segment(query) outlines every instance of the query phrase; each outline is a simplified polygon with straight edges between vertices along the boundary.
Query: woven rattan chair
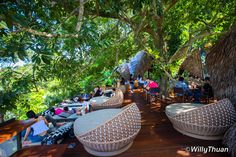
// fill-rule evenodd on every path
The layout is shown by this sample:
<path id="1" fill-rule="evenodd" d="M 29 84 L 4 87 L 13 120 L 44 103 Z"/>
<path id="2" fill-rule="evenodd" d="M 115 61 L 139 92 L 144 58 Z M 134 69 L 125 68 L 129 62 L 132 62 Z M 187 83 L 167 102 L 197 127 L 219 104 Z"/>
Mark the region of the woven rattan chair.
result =
<path id="1" fill-rule="evenodd" d="M 87 152 L 96 156 L 111 156 L 119 154 L 125 151 L 130 148 L 132 144 L 134 139 L 140 130 L 141 128 L 141 117 L 140 112 L 138 108 L 135 103 L 131 104 L 119 109 L 105 109 L 97 111 L 92 112 L 78 118 L 74 123 L 74 133 L 77 138 L 83 145 Z"/>
<path id="2" fill-rule="evenodd" d="M 94 110 L 96 110 L 110 108 L 117 108 L 121 107 L 123 102 L 124 98 L 123 92 L 119 89 L 116 89 L 115 95 L 113 96 L 109 99 L 103 103 L 101 104 L 92 104 L 93 111 Z"/>
<path id="3" fill-rule="evenodd" d="M 184 134 L 195 138 L 209 140 L 217 140 L 222 139 L 225 132 L 229 127 L 235 123 L 236 119 L 236 112 L 234 108 L 234 107 L 229 100 L 230 99 L 224 99 L 222 100 L 212 104 L 205 105 L 199 106 L 201 107 L 196 107 L 185 112 L 183 111 L 179 112 L 181 113 L 174 114 L 170 111 L 168 109 L 168 105 L 166 109 L 166 114 L 172 123 L 174 128 L 178 131 Z M 181 108 L 181 104 L 184 105 L 187 103 L 179 103 Z"/>
<path id="4" fill-rule="evenodd" d="M 123 92 L 124 95 L 126 92 L 126 86 L 124 85 L 120 85 L 119 89 Z"/>

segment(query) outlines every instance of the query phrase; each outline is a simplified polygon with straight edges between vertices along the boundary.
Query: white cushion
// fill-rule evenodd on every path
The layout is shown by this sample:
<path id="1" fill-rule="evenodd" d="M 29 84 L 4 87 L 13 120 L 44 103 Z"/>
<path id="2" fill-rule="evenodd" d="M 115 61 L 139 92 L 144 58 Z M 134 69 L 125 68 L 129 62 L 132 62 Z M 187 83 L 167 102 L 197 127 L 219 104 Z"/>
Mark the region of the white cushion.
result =
<path id="1" fill-rule="evenodd" d="M 190 103 L 173 103 L 175 104 L 168 105 L 166 108 L 166 113 L 170 115 L 171 116 L 175 116 L 177 114 L 189 111 L 195 109 L 195 108 L 203 106 L 205 104 Z"/>
<path id="2" fill-rule="evenodd" d="M 90 102 L 96 105 L 100 105 L 110 99 L 109 97 L 103 96 L 98 96 L 100 97 L 95 97 L 91 99 L 90 98 Z"/>
<path id="3" fill-rule="evenodd" d="M 104 110 L 93 111 L 95 112 L 88 113 L 83 116 L 78 117 L 74 123 L 74 131 L 75 135 L 81 135 L 88 132 L 89 131 L 96 128 L 97 127 L 101 125 L 115 117 L 118 113 L 122 111 L 122 109 L 102 109 Z"/>

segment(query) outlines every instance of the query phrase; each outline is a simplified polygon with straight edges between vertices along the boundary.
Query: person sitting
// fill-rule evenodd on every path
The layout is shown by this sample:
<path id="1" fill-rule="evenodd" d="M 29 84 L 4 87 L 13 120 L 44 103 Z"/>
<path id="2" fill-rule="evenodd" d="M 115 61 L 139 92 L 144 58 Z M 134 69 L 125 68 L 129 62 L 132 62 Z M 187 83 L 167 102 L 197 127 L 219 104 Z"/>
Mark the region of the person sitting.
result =
<path id="1" fill-rule="evenodd" d="M 209 98 L 213 98 L 214 95 L 212 86 L 210 84 L 210 79 L 211 78 L 207 77 L 205 78 L 205 82 L 202 89 L 202 95 L 206 97 L 208 99 Z"/>
<path id="2" fill-rule="evenodd" d="M 102 95 L 102 90 L 98 85 L 94 90 L 95 93 L 94 93 L 93 97 L 97 97 Z"/>
<path id="3" fill-rule="evenodd" d="M 139 83 L 137 79 L 135 79 L 134 82 L 134 88 L 137 89 L 139 85 Z"/>
<path id="4" fill-rule="evenodd" d="M 110 96 L 111 97 L 115 96 L 116 88 L 112 88 L 112 92 Z"/>
<path id="5" fill-rule="evenodd" d="M 120 83 L 120 85 L 125 85 L 125 80 L 122 76 Z"/>
<path id="6" fill-rule="evenodd" d="M 193 102 L 196 103 L 200 103 L 201 93 L 201 86 L 197 85 L 196 86 L 193 90 L 193 98 L 194 98 Z"/>
<path id="7" fill-rule="evenodd" d="M 80 110 L 84 110 L 85 114 L 87 112 L 91 112 L 91 108 L 92 109 L 90 104 L 88 103 L 90 102 L 84 101 L 80 96 L 79 99 L 78 104 L 81 105 L 82 109 L 81 108 L 76 110 L 76 114 L 81 114 L 82 111 Z"/>
<path id="8" fill-rule="evenodd" d="M 130 82 L 129 80 L 130 88 L 130 92 L 133 93 L 134 85 L 134 81 L 133 76 L 134 75 L 130 74 Z"/>
<path id="9" fill-rule="evenodd" d="M 184 81 L 184 78 L 183 77 L 179 77 L 179 81 L 175 84 L 175 88 L 182 88 L 184 92 L 184 94 L 188 96 L 192 96 L 192 92 L 190 90 L 188 86 Z M 177 95 L 180 96 L 184 96 L 181 94 Z"/>
<path id="10" fill-rule="evenodd" d="M 75 110 L 71 109 L 73 110 L 69 110 L 69 108 L 67 106 L 63 108 L 64 112 L 70 114 L 74 114 L 75 112 Z"/>
<path id="11" fill-rule="evenodd" d="M 139 74 L 137 78 L 138 82 L 138 84 L 141 88 L 142 87 L 144 86 L 144 82 L 141 75 Z"/>
<path id="12" fill-rule="evenodd" d="M 28 118 L 36 121 L 36 123 L 35 123 L 26 129 L 25 134 L 23 136 L 23 145 L 32 143 L 41 142 L 43 138 L 44 138 L 47 133 L 48 129 L 49 131 L 48 123 L 44 117 L 40 116 L 36 116 L 35 112 L 31 110 L 26 113 L 26 114 Z"/>
<path id="13" fill-rule="evenodd" d="M 109 91 L 104 92 L 104 96 L 109 97 L 111 97 L 115 95 L 116 88 L 112 88 L 112 90 L 107 90 Z"/>
<path id="14" fill-rule="evenodd" d="M 152 97 L 151 98 L 150 101 L 152 102 L 153 101 L 153 97 L 152 96 L 157 96 L 155 95 L 159 92 L 159 88 L 158 83 L 155 82 L 155 81 L 148 79 L 146 80 L 147 82 L 146 86 L 145 84 L 144 87 L 146 90 L 146 100 L 148 100 L 148 95 Z M 155 97 L 154 98 L 155 101 Z"/>
<path id="15" fill-rule="evenodd" d="M 154 93 L 154 90 L 159 88 L 158 83 L 157 83 L 154 81 L 149 79 L 145 80 L 147 81 L 147 84 L 143 87 L 150 92 L 153 91 Z"/>

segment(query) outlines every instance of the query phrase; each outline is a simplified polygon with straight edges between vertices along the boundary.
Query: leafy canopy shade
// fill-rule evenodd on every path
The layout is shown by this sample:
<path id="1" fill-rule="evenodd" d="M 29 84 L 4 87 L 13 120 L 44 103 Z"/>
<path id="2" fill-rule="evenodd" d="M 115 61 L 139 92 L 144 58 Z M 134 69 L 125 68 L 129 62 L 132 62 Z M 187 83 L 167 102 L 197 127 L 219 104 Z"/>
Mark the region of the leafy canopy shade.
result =
<path id="1" fill-rule="evenodd" d="M 18 0 L 14 1 L 1 1 L 0 6 L 0 64 L 5 68 L 7 63 L 16 63 L 20 60 L 24 62 L 24 67 L 10 68 L 12 72 L 20 72 L 16 82 L 25 82 L 14 86 L 14 81 L 10 81 L 10 84 L 1 84 L 1 90 L 4 89 L 4 93 L 9 93 L 16 92 L 15 97 L 17 110 L 21 110 L 22 106 L 27 106 L 27 109 L 42 104 L 52 105 L 68 97 L 75 95 L 79 92 L 90 92 L 94 85 L 104 84 L 112 78 L 106 76 L 105 73 L 109 73 L 123 60 L 127 59 L 140 50 L 151 50 L 155 58 L 154 62 L 164 74 L 160 75 L 164 78 L 162 88 L 164 88 L 168 81 L 167 76 L 172 77 L 171 69 L 173 62 L 185 57 L 191 49 L 195 49 L 210 39 L 213 44 L 223 31 L 228 30 L 236 18 L 236 1 L 209 0 L 183 0 L 179 1 L 175 0 L 162 1 L 156 0 L 123 0 L 119 1 L 109 0 L 88 0 L 77 0 L 73 1 L 65 0 L 61 1 L 41 0 Z M 42 101 L 33 102 L 30 98 L 40 93 L 39 99 Z M 0 76 L 4 76 L 6 71 L 2 70 Z M 19 111 L 18 115 L 23 114 Z"/>

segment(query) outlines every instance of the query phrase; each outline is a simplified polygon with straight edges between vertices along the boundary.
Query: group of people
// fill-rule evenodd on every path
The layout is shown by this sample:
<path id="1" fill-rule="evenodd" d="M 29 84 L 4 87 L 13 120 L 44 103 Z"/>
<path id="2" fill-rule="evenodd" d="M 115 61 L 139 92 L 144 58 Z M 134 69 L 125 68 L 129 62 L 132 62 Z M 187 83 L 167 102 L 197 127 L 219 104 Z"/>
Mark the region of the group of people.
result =
<path id="1" fill-rule="evenodd" d="M 210 78 L 208 77 L 207 76 L 204 80 L 204 84 L 202 85 L 199 84 L 193 81 L 189 82 L 189 84 L 188 84 L 185 82 L 183 77 L 179 77 L 179 79 L 177 83 L 175 84 L 175 88 L 182 88 L 184 92 L 184 95 L 189 97 L 193 97 L 194 100 L 193 101 L 199 104 L 201 96 L 202 97 L 206 97 L 207 99 L 209 98 L 213 98 L 214 95 L 212 86 L 211 86 L 210 82 Z"/>
<path id="2" fill-rule="evenodd" d="M 31 110 L 26 113 L 27 118 L 33 120 L 37 122 L 33 124 L 33 125 L 29 127 L 22 133 L 23 139 L 22 143 L 24 144 L 22 145 L 26 145 L 30 143 L 34 143 L 41 142 L 44 137 L 49 133 L 53 131 L 60 126 L 66 124 L 63 122 L 56 122 L 51 115 L 46 115 L 45 117 L 41 116 L 37 116 L 34 111 Z M 82 96 L 79 96 L 76 100 L 72 100 L 76 102 L 78 106 L 83 106 L 81 107 L 86 109 L 85 110 L 81 110 L 81 108 L 77 108 L 75 107 L 69 108 L 68 106 L 60 107 L 52 107 L 50 110 L 53 116 L 54 115 L 60 116 L 66 118 L 64 117 L 68 117 L 70 115 L 75 114 L 80 115 L 90 111 L 91 109 L 89 102 L 83 100 Z M 64 102 L 59 105 L 65 105 L 65 102 Z"/>
<path id="3" fill-rule="evenodd" d="M 176 88 L 182 88 L 184 92 L 184 95 L 193 99 L 194 102 L 199 103 L 201 98 L 201 97 L 205 97 L 206 99 L 213 98 L 214 95 L 212 86 L 211 86 L 209 77 L 206 77 L 204 80 L 204 84 L 201 85 L 193 81 L 187 82 L 186 83 L 183 77 L 179 77 L 179 80 L 176 82 L 175 87 Z M 132 73 L 129 80 L 125 80 L 122 76 L 120 83 L 122 85 L 129 84 L 130 86 L 130 92 L 133 93 L 133 89 L 138 88 L 136 87 L 141 87 L 147 91 L 147 93 L 156 93 L 160 92 L 160 89 L 158 83 L 150 79 L 143 80 L 143 79 L 140 74 L 135 78 L 134 79 Z"/>
<path id="4" fill-rule="evenodd" d="M 50 125 L 48 124 L 52 124 L 54 128 L 64 124 L 62 123 L 56 123 L 53 119 L 52 117 L 48 116 L 44 117 L 40 116 L 38 116 L 31 110 L 26 113 L 26 114 L 28 118 L 36 121 L 38 122 L 34 124 L 28 128 L 27 128 L 23 134 L 23 144 L 28 143 L 35 142 L 39 142 L 46 136 L 49 131 L 50 133 Z M 212 87 L 210 83 L 210 78 L 208 77 L 205 78 L 205 82 L 202 86 L 192 81 L 188 85 L 185 81 L 183 77 L 180 77 L 178 81 L 176 82 L 175 87 L 176 88 L 182 88 L 184 92 L 184 95 L 194 98 L 194 102 L 200 102 L 200 98 L 203 96 L 207 96 L 209 98 L 213 97 L 213 91 Z M 133 92 L 133 89 L 139 87 L 139 86 L 143 88 L 148 92 L 146 93 L 155 93 L 159 92 L 159 87 L 158 83 L 150 79 L 143 80 L 141 76 L 139 74 L 138 77 L 134 79 L 131 74 L 129 82 L 124 80 L 126 79 L 122 78 L 120 84 L 123 85 L 129 83 L 131 87 L 131 92 Z M 72 108 L 72 110 L 70 110 L 66 105 L 63 109 L 59 108 L 51 108 L 51 113 L 52 111 L 54 115 L 61 115 L 62 113 L 75 114 L 73 113 L 81 114 L 81 110 L 77 110 Z M 94 92 L 93 97 L 101 96 L 103 93 L 102 89 L 98 86 L 94 89 Z M 79 105 L 84 106 L 89 106 L 89 103 L 82 98 L 83 97 L 78 97 L 78 99 L 76 100 Z M 113 92 L 115 93 L 115 89 L 113 89 Z"/>
<path id="5" fill-rule="evenodd" d="M 56 123 L 52 116 L 48 115 L 44 117 L 42 116 L 37 116 L 34 111 L 31 110 L 26 113 L 27 118 L 30 119 L 37 121 L 37 122 L 25 130 L 22 135 L 23 137 L 23 145 L 25 144 L 39 142 L 43 139 L 48 132 L 52 132 L 49 130 L 51 130 L 50 126 L 53 126 L 53 128 L 63 125 L 65 123 Z M 64 100 L 60 105 L 65 107 L 52 107 L 50 110 L 51 114 L 63 117 L 65 118 L 65 116 L 68 117 L 68 116 L 73 114 L 82 115 L 92 110 L 91 104 L 82 97 L 84 96 L 76 96 L 69 102 L 73 101 L 72 102 L 76 103 L 76 106 L 83 106 L 81 107 L 69 107 L 65 105 L 69 104 L 65 101 Z M 98 85 L 94 90 L 94 92 L 91 97 L 95 97 L 102 96 L 104 93 L 101 88 Z M 114 87 L 112 90 L 106 93 L 105 94 L 110 97 L 115 95 L 115 93 L 116 89 Z"/>
<path id="6" fill-rule="evenodd" d="M 37 116 L 34 111 L 31 110 L 27 112 L 26 115 L 28 119 L 35 121 L 35 123 L 22 132 L 22 142 L 23 146 L 28 144 L 33 143 L 41 142 L 43 138 L 53 131 L 54 131 L 59 127 L 65 124 L 66 123 L 60 122 L 56 122 L 50 115 L 44 116 L 46 117 L 41 116 Z"/>
<path id="7" fill-rule="evenodd" d="M 147 91 L 153 93 L 159 92 L 159 87 L 158 83 L 153 80 L 152 80 L 149 78 L 146 79 L 146 80 L 142 78 L 143 77 L 139 74 L 135 79 L 132 74 L 130 74 L 130 78 L 129 80 L 125 80 L 122 76 L 120 83 L 120 85 L 124 85 L 126 84 L 130 85 L 130 92 L 133 93 L 133 90 L 139 87 L 143 88 Z"/>

